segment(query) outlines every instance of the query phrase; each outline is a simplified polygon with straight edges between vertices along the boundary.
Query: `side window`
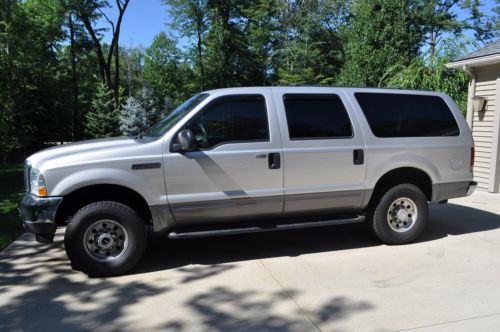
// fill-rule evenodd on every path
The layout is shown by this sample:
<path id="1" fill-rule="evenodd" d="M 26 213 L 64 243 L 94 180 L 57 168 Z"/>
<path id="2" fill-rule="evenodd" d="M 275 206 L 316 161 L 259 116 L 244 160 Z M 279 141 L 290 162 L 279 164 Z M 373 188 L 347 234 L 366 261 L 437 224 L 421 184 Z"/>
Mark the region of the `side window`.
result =
<path id="1" fill-rule="evenodd" d="M 437 96 L 379 93 L 355 93 L 355 96 L 369 124 L 372 131 L 375 136 L 384 138 L 393 137 L 424 137 L 459 136 L 459 129 L 456 121 L 451 111 L 442 98 Z"/>
<path id="2" fill-rule="evenodd" d="M 269 133 L 267 112 L 264 97 L 259 95 L 247 95 L 245 96 L 239 96 L 223 97 L 215 101 L 202 110 L 200 114 L 187 124 L 187 128 L 192 130 L 199 148 L 204 149 L 210 149 L 218 145 L 225 143 L 231 143 L 261 141 L 269 141 Z"/>
<path id="3" fill-rule="evenodd" d="M 289 132 L 289 138 L 292 140 L 317 139 L 348 138 L 354 137 L 350 120 L 346 110 L 341 100 L 337 95 L 328 94 L 287 94 L 283 96 Z"/>

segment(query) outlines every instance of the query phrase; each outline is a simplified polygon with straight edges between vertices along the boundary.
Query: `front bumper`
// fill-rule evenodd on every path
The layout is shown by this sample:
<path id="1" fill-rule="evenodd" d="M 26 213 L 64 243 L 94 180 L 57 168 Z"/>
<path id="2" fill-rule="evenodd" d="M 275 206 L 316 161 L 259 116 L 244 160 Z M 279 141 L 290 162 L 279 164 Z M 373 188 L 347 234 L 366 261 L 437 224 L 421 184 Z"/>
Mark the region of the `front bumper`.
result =
<path id="1" fill-rule="evenodd" d="M 29 232 L 34 233 L 36 236 L 37 241 L 44 243 L 52 243 L 54 235 L 57 226 L 55 220 L 56 212 L 62 200 L 62 197 L 39 197 L 28 192 L 19 203 L 19 209 L 24 228 Z"/>

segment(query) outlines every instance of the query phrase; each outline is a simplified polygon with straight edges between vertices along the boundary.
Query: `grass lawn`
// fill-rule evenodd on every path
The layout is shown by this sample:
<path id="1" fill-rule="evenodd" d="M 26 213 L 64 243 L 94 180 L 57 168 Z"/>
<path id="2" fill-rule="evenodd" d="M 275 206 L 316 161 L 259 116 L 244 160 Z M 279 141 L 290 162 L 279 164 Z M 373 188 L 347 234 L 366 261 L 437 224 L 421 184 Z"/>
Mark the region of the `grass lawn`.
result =
<path id="1" fill-rule="evenodd" d="M 0 250 L 2 250 L 19 236 L 23 231 L 23 229 L 20 218 L 18 216 L 17 204 L 23 193 L 24 182 L 23 179 L 23 165 L 15 165 L 13 166 L 0 166 Z"/>

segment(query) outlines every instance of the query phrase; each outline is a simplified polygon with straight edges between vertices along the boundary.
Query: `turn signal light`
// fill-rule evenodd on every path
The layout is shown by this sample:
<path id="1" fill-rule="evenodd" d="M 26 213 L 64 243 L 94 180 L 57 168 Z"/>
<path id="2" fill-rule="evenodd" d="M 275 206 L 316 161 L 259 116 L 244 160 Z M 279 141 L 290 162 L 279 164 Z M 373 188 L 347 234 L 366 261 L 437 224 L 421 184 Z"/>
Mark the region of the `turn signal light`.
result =
<path id="1" fill-rule="evenodd" d="M 47 196 L 48 194 L 47 189 L 44 187 L 40 187 L 38 190 L 38 196 Z"/>

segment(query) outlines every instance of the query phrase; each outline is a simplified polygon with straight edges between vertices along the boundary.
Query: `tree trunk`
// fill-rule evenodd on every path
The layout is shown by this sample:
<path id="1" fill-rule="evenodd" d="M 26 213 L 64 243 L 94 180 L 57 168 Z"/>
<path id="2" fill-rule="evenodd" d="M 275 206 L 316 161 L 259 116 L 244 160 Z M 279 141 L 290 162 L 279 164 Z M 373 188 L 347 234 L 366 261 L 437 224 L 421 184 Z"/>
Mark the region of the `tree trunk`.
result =
<path id="1" fill-rule="evenodd" d="M 89 13 L 84 12 L 80 10 L 79 14 L 87 30 L 90 35 L 96 50 L 100 67 L 101 79 L 113 93 L 114 99 L 114 107 L 119 108 L 119 37 L 122 20 L 126 9 L 129 3 L 129 0 L 116 0 L 116 4 L 119 11 L 116 27 L 110 19 L 103 13 L 104 16 L 111 25 L 113 30 L 113 36 L 109 50 L 106 58 L 105 58 L 100 41 L 92 26 Z M 111 66 L 113 62 L 113 54 L 114 56 L 115 71 L 113 80 L 112 77 Z"/>
<path id="2" fill-rule="evenodd" d="M 100 71 L 102 82 L 110 86 L 111 79 L 110 70 L 103 53 L 101 45 L 99 40 L 91 24 L 90 19 L 86 16 L 81 14 L 82 21 L 86 29 L 89 33 L 93 42 L 98 59 L 99 64 L 100 68 Z"/>
<path id="3" fill-rule="evenodd" d="M 202 9 L 200 3 L 196 3 L 196 20 L 197 42 L 197 59 L 198 65 L 200 69 L 200 91 L 203 91 L 204 85 L 204 81 L 205 77 L 203 59 L 202 49 L 203 45 L 202 35 L 203 31 L 203 15 Z"/>
<path id="4" fill-rule="evenodd" d="M 204 73 L 204 68 L 202 54 L 202 43 L 201 28 L 198 28 L 197 30 L 198 38 L 197 43 L 198 61 L 198 65 L 200 69 L 200 91 L 204 91 L 203 90 L 204 84 L 203 86 L 205 74 Z"/>
<path id="5" fill-rule="evenodd" d="M 74 27 L 71 12 L 68 17 L 68 20 L 70 32 L 70 48 L 71 66 L 73 98 L 72 126 L 72 137 L 74 141 L 81 139 L 80 116 L 78 101 L 79 92 L 77 75 L 76 68 L 76 59 L 75 40 Z"/>
<path id="6" fill-rule="evenodd" d="M 119 104 L 119 84 L 120 78 L 119 57 L 119 47 L 117 42 L 115 45 L 115 68 L 114 89 L 115 109 L 118 109 L 120 105 Z"/>
<path id="7" fill-rule="evenodd" d="M 131 46 L 129 50 L 126 50 L 125 54 L 125 58 L 127 62 L 127 77 L 128 95 L 129 97 L 132 96 L 132 86 L 131 75 L 132 77 L 131 70 L 131 53 L 130 49 L 133 47 Z"/>

